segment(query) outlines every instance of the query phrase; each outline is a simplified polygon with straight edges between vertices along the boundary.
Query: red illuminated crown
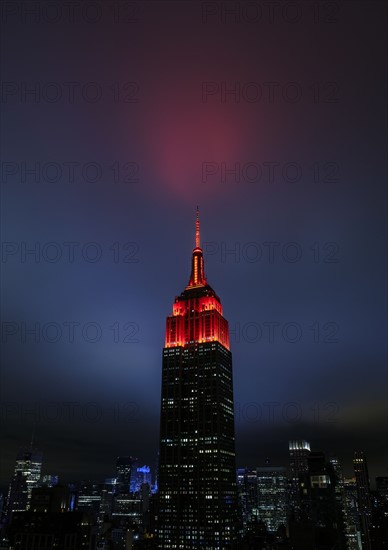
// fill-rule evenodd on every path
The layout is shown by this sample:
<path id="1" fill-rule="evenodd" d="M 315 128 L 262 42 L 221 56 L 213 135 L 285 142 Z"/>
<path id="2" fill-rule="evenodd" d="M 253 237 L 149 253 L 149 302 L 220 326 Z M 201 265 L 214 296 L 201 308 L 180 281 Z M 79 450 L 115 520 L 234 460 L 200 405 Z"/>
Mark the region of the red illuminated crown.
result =
<path id="1" fill-rule="evenodd" d="M 199 210 L 197 206 L 195 245 L 192 256 L 192 266 L 190 279 L 188 284 L 180 296 L 176 297 L 173 307 L 173 313 L 167 319 L 165 347 L 185 346 L 192 344 L 217 341 L 230 350 L 228 323 L 223 316 L 222 307 L 219 297 L 207 282 L 204 271 L 203 251 L 200 245 L 200 231 Z"/>

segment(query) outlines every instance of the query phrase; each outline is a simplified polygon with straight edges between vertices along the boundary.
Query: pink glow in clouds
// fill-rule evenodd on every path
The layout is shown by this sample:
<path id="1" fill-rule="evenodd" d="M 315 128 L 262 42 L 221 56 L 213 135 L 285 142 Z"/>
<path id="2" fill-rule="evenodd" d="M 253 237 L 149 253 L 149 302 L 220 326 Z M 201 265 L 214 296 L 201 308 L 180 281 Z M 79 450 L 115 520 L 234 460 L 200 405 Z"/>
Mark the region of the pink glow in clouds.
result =
<path id="1" fill-rule="evenodd" d="M 151 161 L 158 179 L 176 196 L 192 201 L 198 193 L 198 185 L 202 193 L 206 184 L 202 180 L 202 167 L 204 162 L 232 162 L 241 161 L 245 150 L 244 144 L 250 141 L 250 131 L 243 113 L 234 112 L 229 105 L 218 105 L 214 106 L 192 103 L 179 110 L 171 104 L 166 105 L 164 110 L 160 109 L 153 115 L 147 139 Z M 206 190 L 210 192 L 216 189 L 213 185 Z"/>
<path id="2" fill-rule="evenodd" d="M 202 97 L 203 83 L 211 81 L 219 82 L 225 79 L 233 85 L 233 81 L 228 78 L 231 67 L 214 66 L 210 69 L 198 65 L 187 67 L 182 59 L 173 58 L 168 67 L 164 67 L 163 74 L 159 66 L 156 74 L 142 82 L 144 93 L 141 104 L 142 112 L 142 148 L 146 152 L 147 161 L 152 168 L 153 179 L 158 181 L 166 191 L 192 204 L 205 190 L 210 193 L 219 192 L 219 186 L 206 186 L 202 181 L 202 167 L 204 162 L 227 163 L 242 162 L 252 160 L 252 149 L 256 152 L 260 141 L 264 142 L 268 135 L 258 138 L 259 131 L 269 125 L 263 123 L 268 114 L 262 106 L 231 101 L 222 104 L 219 96 L 215 96 L 204 102 Z M 175 64 L 180 65 L 177 71 Z"/>

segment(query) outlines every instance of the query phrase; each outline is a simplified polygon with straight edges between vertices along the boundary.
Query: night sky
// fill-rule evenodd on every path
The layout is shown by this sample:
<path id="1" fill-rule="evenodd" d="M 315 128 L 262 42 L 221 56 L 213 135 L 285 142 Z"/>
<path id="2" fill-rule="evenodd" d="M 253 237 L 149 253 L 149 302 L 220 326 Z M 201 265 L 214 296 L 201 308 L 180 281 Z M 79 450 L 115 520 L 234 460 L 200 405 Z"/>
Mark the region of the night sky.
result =
<path id="1" fill-rule="evenodd" d="M 356 448 L 366 452 L 371 475 L 387 475 L 386 430 L 387 389 L 386 352 L 386 7 L 385 1 L 299 2 L 105 1 L 83 2 L 2 2 L 2 79 L 2 364 L 1 377 L 2 487 L 9 482 L 18 448 L 28 443 L 34 430 L 35 444 L 44 454 L 43 473 L 58 473 L 63 481 L 112 476 L 117 456 L 131 454 L 154 468 L 157 462 L 162 354 L 166 319 L 174 299 L 189 282 L 196 205 L 200 206 L 202 242 L 208 281 L 220 296 L 230 328 L 234 375 L 237 465 L 260 466 L 268 456 L 274 465 L 288 465 L 288 439 L 307 439 L 313 449 L 340 456 L 346 474 L 352 474 L 351 457 Z M 25 332 L 37 325 L 39 336 Z M 36 255 L 25 252 L 36 247 Z"/>

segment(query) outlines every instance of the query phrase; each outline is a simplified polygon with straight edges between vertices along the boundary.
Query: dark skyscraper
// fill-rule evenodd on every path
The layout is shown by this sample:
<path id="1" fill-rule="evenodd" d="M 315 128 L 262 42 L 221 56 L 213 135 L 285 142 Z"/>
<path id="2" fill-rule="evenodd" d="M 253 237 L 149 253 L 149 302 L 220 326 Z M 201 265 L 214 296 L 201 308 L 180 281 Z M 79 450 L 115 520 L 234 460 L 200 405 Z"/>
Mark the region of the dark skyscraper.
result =
<path id="1" fill-rule="evenodd" d="M 29 507 L 32 489 L 37 487 L 41 474 L 42 460 L 42 453 L 32 448 L 32 443 L 30 448 L 23 448 L 19 450 L 16 461 L 14 475 L 9 486 L 8 501 L 8 513 L 28 510 Z"/>
<path id="2" fill-rule="evenodd" d="M 372 507 L 370 489 L 370 483 L 366 459 L 364 454 L 361 450 L 354 453 L 353 464 L 356 480 L 358 500 L 358 505 L 360 520 L 362 544 L 363 549 L 368 550 L 372 549 L 371 540 L 371 525 Z"/>
<path id="3" fill-rule="evenodd" d="M 176 297 L 172 314 L 167 319 L 165 346 L 163 352 L 160 440 L 158 542 L 159 548 L 175 548 L 184 549 L 202 547 L 208 549 L 230 548 L 236 539 L 237 523 L 237 499 L 235 457 L 232 363 L 232 356 L 230 351 L 228 323 L 223 316 L 220 299 L 206 281 L 204 270 L 203 254 L 200 244 L 199 214 L 197 209 L 195 246 L 192 257 L 192 268 L 189 283 L 180 296 Z"/>
<path id="4" fill-rule="evenodd" d="M 305 474 L 308 470 L 308 458 L 310 454 L 310 444 L 304 440 L 294 440 L 289 442 L 290 470 L 290 508 L 293 519 L 300 520 L 301 515 L 300 504 L 300 483 L 299 476 Z"/>
<path id="5" fill-rule="evenodd" d="M 119 491 L 122 492 L 128 493 L 130 489 L 130 483 L 132 467 L 133 459 L 131 456 L 121 456 L 117 458 L 116 463 L 117 483 L 119 487 Z"/>

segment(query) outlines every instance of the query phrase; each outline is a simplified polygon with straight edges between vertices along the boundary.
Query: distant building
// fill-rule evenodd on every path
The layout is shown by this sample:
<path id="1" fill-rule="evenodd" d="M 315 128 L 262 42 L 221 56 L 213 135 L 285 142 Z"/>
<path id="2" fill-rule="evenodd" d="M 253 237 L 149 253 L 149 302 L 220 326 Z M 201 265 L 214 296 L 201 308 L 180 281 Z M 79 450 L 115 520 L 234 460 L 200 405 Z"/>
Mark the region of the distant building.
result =
<path id="1" fill-rule="evenodd" d="M 300 501 L 299 478 L 302 475 L 306 474 L 308 470 L 308 458 L 311 452 L 309 443 L 304 440 L 293 440 L 289 442 L 290 477 L 289 482 L 289 510 L 290 514 L 295 521 L 299 520 L 301 516 Z"/>
<path id="2" fill-rule="evenodd" d="M 371 545 L 374 550 L 382 550 L 388 548 L 388 477 L 376 477 L 376 491 L 372 492 L 372 516 L 371 539 Z"/>
<path id="3" fill-rule="evenodd" d="M 132 473 L 131 482 L 131 492 L 136 492 L 140 491 L 141 484 L 148 483 L 151 488 L 152 482 L 152 476 L 150 467 L 146 465 L 136 465 Z"/>
<path id="4" fill-rule="evenodd" d="M 18 453 L 16 460 L 14 472 L 9 488 L 8 497 L 8 514 L 10 515 L 15 512 L 28 510 L 31 497 L 32 489 L 37 487 L 41 475 L 42 461 L 42 452 L 29 448 L 22 448 Z"/>
<path id="5" fill-rule="evenodd" d="M 109 478 L 111 479 L 106 479 L 104 483 L 101 488 L 101 499 L 99 515 L 98 522 L 101 523 L 108 520 L 111 517 L 113 510 L 114 497 L 117 492 L 116 482 L 116 478 Z"/>
<path id="6" fill-rule="evenodd" d="M 133 464 L 136 459 L 131 456 L 119 456 L 116 461 L 117 484 L 119 492 L 125 493 L 129 493 L 130 491 L 131 474 L 133 470 Z"/>
<path id="7" fill-rule="evenodd" d="M 128 493 L 126 494 L 119 494 L 115 495 L 113 502 L 112 511 L 112 517 L 124 517 L 130 519 L 133 524 L 138 526 L 139 530 L 142 523 L 142 506 L 141 497 L 139 493 Z"/>
<path id="8" fill-rule="evenodd" d="M 70 499 L 70 491 L 65 487 L 52 487 L 33 488 L 31 498 L 29 511 L 13 513 L 11 522 L 7 529 L 7 533 L 10 543 L 10 548 L 25 550 L 57 549 L 76 550 L 89 550 L 91 538 L 91 519 L 82 512 L 67 512 Z"/>
<path id="9" fill-rule="evenodd" d="M 45 474 L 47 475 L 42 476 L 41 485 L 47 487 L 55 487 L 57 484 L 58 486 L 58 475 L 49 474 Z"/>
<path id="10" fill-rule="evenodd" d="M 8 534 L 11 548 L 26 550 L 48 549 L 85 550 L 89 550 L 90 546 L 91 524 L 89 519 L 81 512 L 50 513 L 26 511 L 26 512 L 16 512 L 8 529 Z"/>
<path id="11" fill-rule="evenodd" d="M 376 488 L 377 498 L 380 506 L 385 516 L 388 516 L 388 477 L 376 477 Z"/>
<path id="12" fill-rule="evenodd" d="M 102 499 L 102 491 L 103 485 L 88 481 L 86 482 L 84 481 L 79 484 L 77 492 L 76 507 L 77 510 L 89 513 L 97 520 L 100 512 L 100 507 Z"/>
<path id="13" fill-rule="evenodd" d="M 298 550 L 309 550 L 313 548 L 333 548 L 340 550 L 346 550 L 346 542 L 344 531 L 342 504 L 338 498 L 337 487 L 337 476 L 332 464 L 326 461 L 323 452 L 310 452 L 308 459 L 308 471 L 299 475 L 299 517 L 290 519 L 290 535 L 291 541 Z"/>
<path id="14" fill-rule="evenodd" d="M 353 465 L 355 474 L 358 500 L 358 508 L 361 530 L 362 546 L 363 550 L 372 550 L 371 537 L 372 507 L 369 476 L 368 471 L 366 457 L 362 451 L 355 451 L 353 459 Z"/>
<path id="15" fill-rule="evenodd" d="M 244 532 L 248 532 L 250 523 L 257 521 L 258 511 L 258 498 L 257 475 L 256 469 L 240 468 L 237 471 L 237 483 L 239 507 L 241 512 Z"/>
<path id="16" fill-rule="evenodd" d="M 288 484 L 287 469 L 284 467 L 265 466 L 256 469 L 257 475 L 257 495 L 258 501 L 257 505 L 258 519 L 264 522 L 269 533 L 275 533 L 281 526 L 285 527 L 287 524 L 287 494 Z"/>
<path id="17" fill-rule="evenodd" d="M 67 487 L 61 486 L 56 486 L 54 487 L 44 487 L 34 488 L 31 495 L 30 510 L 33 512 L 39 512 L 52 513 L 59 512 L 61 513 L 69 511 L 70 505 L 70 493 Z"/>
<path id="18" fill-rule="evenodd" d="M 348 550 L 362 550 L 360 526 L 358 508 L 358 499 L 356 482 L 356 478 L 345 478 L 343 484 L 344 506 L 344 517 L 345 535 L 347 542 L 347 546 Z"/>

